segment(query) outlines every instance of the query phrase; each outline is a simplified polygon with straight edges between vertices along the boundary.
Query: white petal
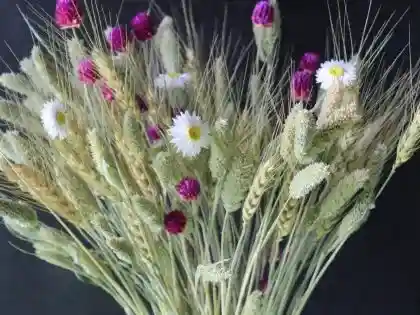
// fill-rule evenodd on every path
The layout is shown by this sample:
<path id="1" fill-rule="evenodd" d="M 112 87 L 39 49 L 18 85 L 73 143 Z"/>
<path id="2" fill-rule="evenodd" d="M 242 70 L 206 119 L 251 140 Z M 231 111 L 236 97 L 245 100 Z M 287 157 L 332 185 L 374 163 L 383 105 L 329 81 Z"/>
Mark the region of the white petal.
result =
<path id="1" fill-rule="evenodd" d="M 109 38 L 111 33 L 113 29 L 114 28 L 110 26 L 106 26 L 108 27 L 104 30 L 104 34 L 107 39 Z"/>
<path id="2" fill-rule="evenodd" d="M 164 75 L 159 75 L 156 79 L 155 77 L 155 82 L 154 82 L 156 87 L 161 88 L 165 88 L 167 85 L 166 80 L 166 76 Z"/>
<path id="3" fill-rule="evenodd" d="M 202 122 L 201 118 L 194 113 L 192 115 L 187 111 L 180 114 L 173 119 L 173 124 L 168 133 L 171 137 L 170 142 L 175 145 L 178 151 L 182 153 L 185 156 L 193 157 L 199 154 L 202 148 L 208 147 L 210 141 L 209 136 L 209 127 L 206 122 Z M 188 136 L 188 128 L 193 126 L 199 127 L 201 132 L 201 136 L 199 140 L 193 142 Z"/>
<path id="4" fill-rule="evenodd" d="M 338 79 L 345 85 L 343 86 L 348 86 L 354 84 L 357 78 L 355 64 L 352 62 L 346 62 L 339 60 L 330 60 L 332 61 L 327 61 L 321 64 L 321 67 L 317 70 L 316 77 L 316 81 L 321 84 L 321 89 L 326 89 L 330 88 L 334 81 L 333 78 L 329 72 L 330 67 L 339 66 L 344 69 L 344 75 Z"/>
<path id="5" fill-rule="evenodd" d="M 51 101 L 46 103 L 45 103 L 41 111 L 41 118 L 44 128 L 51 139 L 57 139 L 55 138 L 63 139 L 67 136 L 68 132 L 65 126 L 61 126 L 57 123 L 56 118 L 57 112 L 61 111 L 65 111 L 65 106 L 59 102 L 55 101 Z"/>
<path id="6" fill-rule="evenodd" d="M 179 75 L 179 76 L 174 78 L 169 76 L 168 74 L 161 74 L 157 77 L 155 79 L 155 86 L 159 88 L 173 89 L 174 88 L 181 88 L 185 87 L 186 83 L 191 80 L 191 75 L 188 73 L 184 73 Z"/>

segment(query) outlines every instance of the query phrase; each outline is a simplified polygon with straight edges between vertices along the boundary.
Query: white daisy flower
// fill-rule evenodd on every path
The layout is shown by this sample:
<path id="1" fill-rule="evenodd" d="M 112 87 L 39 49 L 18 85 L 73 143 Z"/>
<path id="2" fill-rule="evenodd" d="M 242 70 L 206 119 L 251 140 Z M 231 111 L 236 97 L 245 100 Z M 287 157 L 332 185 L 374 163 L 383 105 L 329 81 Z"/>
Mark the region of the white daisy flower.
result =
<path id="1" fill-rule="evenodd" d="M 155 77 L 155 85 L 159 88 L 164 88 L 168 89 L 181 88 L 185 87 L 189 82 L 191 80 L 191 76 L 190 73 L 168 73 L 164 74 L 160 74 L 156 79 Z"/>
<path id="2" fill-rule="evenodd" d="M 51 139 L 63 139 L 67 136 L 68 132 L 66 124 L 66 115 L 65 106 L 61 103 L 57 101 L 50 101 L 45 103 L 41 111 L 41 118 L 44 128 Z"/>
<path id="3" fill-rule="evenodd" d="M 169 130 L 169 134 L 172 138 L 170 142 L 175 145 L 178 151 L 187 157 L 193 157 L 198 155 L 202 148 L 208 147 L 210 143 L 210 134 L 209 125 L 201 120 L 201 118 L 194 113 L 192 114 L 186 111 L 173 118 L 173 125 Z"/>
<path id="4" fill-rule="evenodd" d="M 354 62 L 346 62 L 339 60 L 333 60 L 322 63 L 320 68 L 316 71 L 316 81 L 321 84 L 321 88 L 327 90 L 334 82 L 338 80 L 345 86 L 351 85 L 355 82 L 357 77 L 356 72 L 356 68 Z"/>

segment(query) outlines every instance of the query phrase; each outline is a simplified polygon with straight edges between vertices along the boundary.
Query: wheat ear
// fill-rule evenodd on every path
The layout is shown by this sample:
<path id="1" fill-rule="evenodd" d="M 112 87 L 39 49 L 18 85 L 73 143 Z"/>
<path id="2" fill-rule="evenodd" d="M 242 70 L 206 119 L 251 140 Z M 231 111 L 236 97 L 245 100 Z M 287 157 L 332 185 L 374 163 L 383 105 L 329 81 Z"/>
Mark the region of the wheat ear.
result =
<path id="1" fill-rule="evenodd" d="M 9 180 L 17 183 L 21 189 L 29 193 L 38 201 L 43 204 L 49 209 L 64 218 L 75 224 L 80 223 L 81 219 L 79 214 L 69 203 L 63 196 L 59 189 L 52 184 L 48 182 L 44 175 L 40 172 L 33 169 L 25 165 L 10 164 L 9 168 L 4 169 L 5 173 Z"/>
<path id="2" fill-rule="evenodd" d="M 70 135 L 69 140 L 72 144 L 62 141 L 58 141 L 54 143 L 55 148 L 57 149 L 64 161 L 66 161 L 69 167 L 85 181 L 93 192 L 97 195 L 106 197 L 112 200 L 119 200 L 119 195 L 104 179 L 96 170 L 89 154 L 89 150 L 86 150 L 88 144 L 82 136 Z M 74 150 L 79 147 L 83 147 L 83 150 Z"/>
<path id="3" fill-rule="evenodd" d="M 247 196 L 245 200 L 242 212 L 242 217 L 244 221 L 249 221 L 256 212 L 261 200 L 264 193 L 270 186 L 277 173 L 278 169 L 278 164 L 273 158 L 266 161 L 259 169 L 255 177 L 254 178 L 253 183 Z"/>
<path id="4" fill-rule="evenodd" d="M 418 147 L 418 143 L 420 139 L 420 110 L 417 110 L 415 113 L 413 118 L 409 125 L 405 131 L 402 135 L 399 141 L 397 148 L 397 153 L 395 162 L 393 168 L 395 169 L 399 167 L 403 164 L 407 162 L 413 156 L 416 151 Z"/>
<path id="5" fill-rule="evenodd" d="M 289 199 L 289 200 L 286 204 L 282 203 L 279 207 L 279 211 L 281 211 L 277 224 L 279 232 L 279 236 L 282 238 L 288 236 L 291 232 L 292 230 L 297 217 L 298 212 L 300 203 L 298 200 L 293 199 Z"/>

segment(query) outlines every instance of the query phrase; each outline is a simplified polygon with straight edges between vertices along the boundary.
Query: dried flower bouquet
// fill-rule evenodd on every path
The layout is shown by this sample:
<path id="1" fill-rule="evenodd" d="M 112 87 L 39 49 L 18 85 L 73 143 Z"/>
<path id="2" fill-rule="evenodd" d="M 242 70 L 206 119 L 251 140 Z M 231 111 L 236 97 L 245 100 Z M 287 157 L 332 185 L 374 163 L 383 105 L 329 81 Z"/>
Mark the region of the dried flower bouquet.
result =
<path id="1" fill-rule="evenodd" d="M 53 27 L 47 22 L 36 25 L 24 16 L 36 40 L 30 56 L 20 62 L 21 73 L 2 73 L 0 82 L 7 91 L 7 98 L 0 100 L 0 117 L 8 123 L 9 129 L 1 134 L 0 146 L 3 183 L 0 213 L 7 228 L 16 236 L 32 244 L 37 258 L 75 273 L 78 278 L 106 290 L 128 314 L 205 315 L 301 314 L 313 290 L 344 244 L 367 220 L 377 198 L 393 173 L 415 153 L 420 135 L 419 66 L 412 66 L 407 72 L 391 77 L 390 69 L 384 69 L 379 80 L 372 81 L 389 35 L 383 27 L 371 45 L 365 45 L 372 28 L 365 27 L 360 49 L 344 49 L 345 38 L 333 31 L 334 50 L 330 60 L 322 63 L 319 53 L 306 53 L 295 67 L 286 68 L 278 78 L 281 17 L 275 1 L 261 0 L 256 5 L 251 19 L 255 37 L 256 55 L 244 79 L 227 67 L 228 52 L 216 43 L 208 60 L 203 60 L 192 20 L 186 17 L 186 37 L 180 38 L 171 17 L 163 15 L 156 24 L 149 11 L 134 15 L 129 26 L 120 25 L 106 28 L 98 10 L 73 0 L 57 0 Z M 47 225 L 41 221 L 43 211 L 53 215 L 62 228 Z M 86 19 L 98 28 L 90 32 L 84 26 Z"/>

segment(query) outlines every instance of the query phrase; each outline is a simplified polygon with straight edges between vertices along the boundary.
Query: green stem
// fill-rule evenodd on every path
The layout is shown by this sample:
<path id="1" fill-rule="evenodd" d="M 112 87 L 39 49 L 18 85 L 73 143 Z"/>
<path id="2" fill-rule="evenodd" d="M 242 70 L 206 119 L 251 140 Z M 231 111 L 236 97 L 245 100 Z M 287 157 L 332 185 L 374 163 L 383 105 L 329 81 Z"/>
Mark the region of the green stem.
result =
<path id="1" fill-rule="evenodd" d="M 305 289 L 309 284 L 312 275 L 318 273 L 320 267 L 324 259 L 322 255 L 320 260 L 315 258 L 320 256 L 321 248 L 322 246 L 318 244 L 314 249 L 313 254 L 308 267 L 306 273 L 305 271 L 305 276 L 299 287 L 293 296 L 293 299 L 290 306 L 288 314 L 291 314 L 290 309 L 293 309 L 297 305 L 301 298 L 304 293 Z M 301 269 L 306 265 L 306 261 L 311 257 L 310 253 L 313 251 L 309 251 L 304 263 Z"/>
<path id="2" fill-rule="evenodd" d="M 387 185 L 388 184 L 392 177 L 395 173 L 397 168 L 394 165 L 391 171 L 384 182 L 381 186 L 377 194 L 376 195 L 375 199 L 376 199 L 380 196 Z"/>
<path id="3" fill-rule="evenodd" d="M 186 247 L 186 243 L 185 239 L 182 239 L 181 242 L 182 251 L 184 258 L 184 263 L 185 263 L 184 267 L 187 275 L 187 279 L 191 288 L 191 291 L 196 304 L 197 304 L 197 309 L 201 312 L 199 313 L 204 314 L 204 310 L 201 307 L 200 299 L 199 299 L 194 281 L 191 277 L 191 273 L 192 275 L 194 271 L 193 269 L 189 258 L 188 251 Z"/>
<path id="4" fill-rule="evenodd" d="M 242 303 L 246 290 L 246 288 L 249 282 L 254 266 L 256 262 L 260 257 L 260 253 L 271 237 L 277 227 L 277 223 L 282 213 L 286 208 L 287 205 L 291 198 L 288 198 L 285 202 L 282 208 L 267 233 L 265 237 L 261 240 L 263 233 L 260 234 L 259 241 L 253 254 L 250 260 L 247 264 L 247 266 L 244 277 L 242 279 L 242 283 L 238 301 L 235 313 L 235 315 L 239 315 L 240 313 Z"/>
<path id="5" fill-rule="evenodd" d="M 242 230 L 237 246 L 235 252 L 233 256 L 231 268 L 235 268 L 239 261 L 243 248 L 245 240 L 245 236 L 246 236 L 248 230 L 248 226 L 246 225 L 245 225 Z M 229 310 L 230 305 L 231 301 L 232 289 L 233 282 L 236 278 L 232 275 L 228 283 L 228 286 L 227 291 L 225 297 L 222 297 L 224 306 L 223 305 L 222 311 L 222 315 L 230 315 Z"/>
<path id="6" fill-rule="evenodd" d="M 281 302 L 280 310 L 279 314 L 285 314 L 285 310 L 291 307 L 287 303 L 291 302 L 296 293 L 295 286 L 296 288 L 296 283 L 300 277 L 302 271 L 306 268 L 308 259 L 314 251 L 313 240 L 308 233 L 306 234 L 296 256 L 295 255 L 296 259 L 291 265 L 293 269 L 291 270 L 288 281 L 284 290 L 284 297 Z"/>
<path id="7" fill-rule="evenodd" d="M 292 315 L 300 315 L 304 309 L 309 299 L 309 298 L 316 287 L 320 280 L 327 270 L 336 257 L 338 253 L 341 249 L 345 243 L 345 240 L 338 245 L 327 261 L 318 274 L 314 274 L 314 276 L 309 285 L 308 288 L 302 298 L 300 304 L 297 309 L 293 311 Z"/>
<path id="8" fill-rule="evenodd" d="M 137 305 L 133 304 L 133 302 L 128 295 L 120 286 L 108 273 L 103 267 L 93 256 L 89 250 L 85 247 L 74 233 L 70 229 L 64 221 L 54 212 L 50 210 L 50 212 L 60 224 L 73 239 L 80 248 L 87 256 L 104 276 L 104 280 L 108 281 L 109 285 L 119 294 L 122 300 L 124 300 L 127 306 L 135 311 Z"/>

